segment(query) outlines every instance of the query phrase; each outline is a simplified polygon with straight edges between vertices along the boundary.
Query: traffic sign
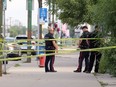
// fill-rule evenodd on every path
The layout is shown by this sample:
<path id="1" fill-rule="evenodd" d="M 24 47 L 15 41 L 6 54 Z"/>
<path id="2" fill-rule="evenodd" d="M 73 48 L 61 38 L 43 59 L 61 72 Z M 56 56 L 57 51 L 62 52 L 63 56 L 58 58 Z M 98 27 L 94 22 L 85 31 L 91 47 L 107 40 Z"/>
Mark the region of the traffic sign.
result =
<path id="1" fill-rule="evenodd" d="M 47 8 L 39 8 L 39 19 L 45 22 L 47 22 Z M 41 22 L 41 21 L 40 20 L 40 22 Z"/>

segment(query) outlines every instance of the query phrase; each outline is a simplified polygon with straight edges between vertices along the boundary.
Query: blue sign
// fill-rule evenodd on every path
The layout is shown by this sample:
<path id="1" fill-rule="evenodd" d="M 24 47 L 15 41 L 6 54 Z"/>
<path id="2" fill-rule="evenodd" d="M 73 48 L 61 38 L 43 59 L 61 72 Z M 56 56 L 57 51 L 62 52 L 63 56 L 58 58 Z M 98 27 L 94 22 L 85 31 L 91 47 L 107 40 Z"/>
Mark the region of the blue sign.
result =
<path id="1" fill-rule="evenodd" d="M 46 22 L 47 22 L 47 8 L 40 8 L 39 13 L 39 19 L 41 19 Z"/>

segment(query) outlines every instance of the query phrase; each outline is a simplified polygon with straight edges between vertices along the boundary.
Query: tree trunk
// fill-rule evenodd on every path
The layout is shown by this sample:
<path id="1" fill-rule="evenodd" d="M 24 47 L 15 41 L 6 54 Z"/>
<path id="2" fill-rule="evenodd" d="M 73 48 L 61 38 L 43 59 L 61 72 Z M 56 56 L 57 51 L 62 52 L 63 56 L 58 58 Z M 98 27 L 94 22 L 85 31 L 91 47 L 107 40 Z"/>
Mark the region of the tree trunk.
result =
<path id="1" fill-rule="evenodd" d="M 42 25 L 40 24 L 38 24 L 39 28 L 39 39 L 42 39 Z M 42 0 L 38 0 L 38 4 L 39 8 L 42 8 Z M 40 20 L 40 19 L 39 18 L 39 20 Z"/>
<path id="2" fill-rule="evenodd" d="M 56 1 L 52 0 L 52 22 L 54 25 L 54 19 L 55 7 L 55 2 Z"/>

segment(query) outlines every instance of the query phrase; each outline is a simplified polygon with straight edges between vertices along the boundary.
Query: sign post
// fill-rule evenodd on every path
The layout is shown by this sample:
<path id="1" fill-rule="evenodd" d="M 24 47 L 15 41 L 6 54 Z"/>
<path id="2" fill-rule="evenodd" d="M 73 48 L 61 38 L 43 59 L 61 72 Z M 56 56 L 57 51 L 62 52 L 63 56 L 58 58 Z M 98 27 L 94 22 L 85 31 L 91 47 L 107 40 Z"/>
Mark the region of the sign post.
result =
<path id="1" fill-rule="evenodd" d="M 5 19 L 5 13 L 7 6 L 7 0 L 4 0 L 3 3 L 3 35 L 5 40 L 6 34 L 6 25 L 5 21 L 6 17 Z M 4 60 L 4 69 L 3 73 L 6 74 L 7 74 L 6 70 L 6 66 L 7 62 L 8 61 Z M 4 46 L 3 45 L 3 50 L 5 50 L 5 42 L 3 42 Z M 3 55 L 5 55 L 5 52 L 3 52 Z M 6 56 L 4 56 L 4 59 L 6 59 Z"/>

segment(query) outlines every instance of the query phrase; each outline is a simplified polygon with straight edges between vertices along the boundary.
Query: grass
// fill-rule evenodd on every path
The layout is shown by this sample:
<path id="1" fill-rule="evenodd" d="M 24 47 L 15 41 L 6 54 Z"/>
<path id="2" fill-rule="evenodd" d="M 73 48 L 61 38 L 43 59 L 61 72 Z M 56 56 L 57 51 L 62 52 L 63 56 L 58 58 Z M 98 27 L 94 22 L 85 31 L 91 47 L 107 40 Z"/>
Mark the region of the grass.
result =
<path id="1" fill-rule="evenodd" d="M 104 83 L 103 81 L 99 81 L 97 77 L 99 75 L 96 73 L 92 73 L 96 78 L 99 83 L 100 83 L 101 87 L 104 87 L 108 85 L 108 83 Z"/>
<path id="2" fill-rule="evenodd" d="M 102 87 L 104 87 L 108 85 L 108 83 L 105 83 L 101 81 L 98 82 L 100 83 Z"/>
<path id="3" fill-rule="evenodd" d="M 19 67 L 21 65 L 19 64 L 15 64 L 14 67 Z"/>

